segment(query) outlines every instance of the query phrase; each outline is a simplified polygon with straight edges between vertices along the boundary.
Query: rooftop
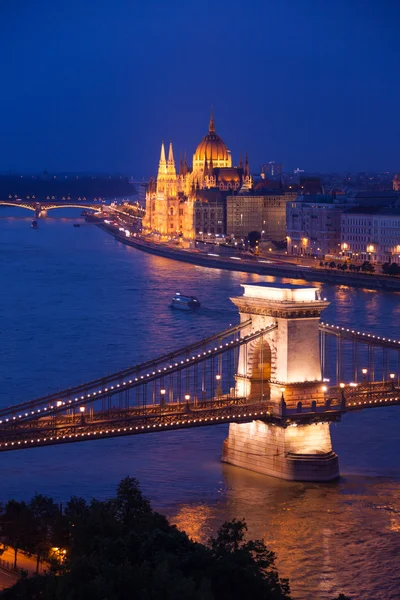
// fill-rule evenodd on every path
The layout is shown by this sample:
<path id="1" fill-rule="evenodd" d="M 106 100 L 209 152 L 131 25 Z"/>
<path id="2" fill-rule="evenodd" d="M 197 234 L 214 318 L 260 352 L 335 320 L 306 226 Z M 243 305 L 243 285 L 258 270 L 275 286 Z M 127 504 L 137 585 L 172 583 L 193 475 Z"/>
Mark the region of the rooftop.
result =
<path id="1" fill-rule="evenodd" d="M 344 214 L 357 214 L 391 216 L 400 216 L 400 207 L 385 207 L 373 205 L 371 206 L 357 206 L 346 210 Z"/>

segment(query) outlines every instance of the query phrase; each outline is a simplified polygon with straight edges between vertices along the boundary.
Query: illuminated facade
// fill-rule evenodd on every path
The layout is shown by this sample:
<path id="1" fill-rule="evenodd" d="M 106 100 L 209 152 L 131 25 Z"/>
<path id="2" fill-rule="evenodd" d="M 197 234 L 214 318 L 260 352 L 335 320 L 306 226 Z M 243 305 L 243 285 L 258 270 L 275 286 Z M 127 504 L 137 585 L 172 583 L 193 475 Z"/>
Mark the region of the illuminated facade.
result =
<path id="1" fill-rule="evenodd" d="M 214 117 L 211 113 L 208 133 L 200 142 L 193 156 L 193 165 L 189 168 L 186 158 L 180 160 L 179 171 L 176 171 L 172 142 L 169 147 L 168 158 L 166 158 L 164 143 L 162 143 L 157 179 L 150 182 L 146 196 L 146 214 L 143 220 L 143 233 L 156 233 L 163 240 L 175 238 L 193 239 L 204 227 L 195 220 L 199 214 L 212 211 L 202 211 L 203 206 L 209 201 L 205 192 L 213 190 L 220 193 L 217 199 L 212 199 L 219 204 L 216 208 L 216 215 L 220 214 L 227 194 L 242 189 L 251 189 L 252 184 L 247 155 L 244 166 L 241 158 L 238 167 L 233 167 L 231 154 L 226 145 L 216 132 Z M 217 216 L 216 225 L 210 233 L 224 232 L 225 227 L 224 223 L 218 223 L 221 219 Z"/>
<path id="2" fill-rule="evenodd" d="M 309 195 L 301 196 L 294 201 L 287 203 L 286 210 L 287 250 L 289 254 L 304 256 L 315 256 L 321 259 L 328 255 L 340 255 L 341 231 L 341 214 L 350 206 L 347 197 L 335 198 L 328 195 Z"/>
<path id="3" fill-rule="evenodd" d="M 374 263 L 395 263 L 400 264 L 400 207 L 394 207 L 381 208 L 377 207 L 357 207 L 344 212 L 341 216 L 341 247 L 343 255 L 353 260 L 367 260 Z"/>

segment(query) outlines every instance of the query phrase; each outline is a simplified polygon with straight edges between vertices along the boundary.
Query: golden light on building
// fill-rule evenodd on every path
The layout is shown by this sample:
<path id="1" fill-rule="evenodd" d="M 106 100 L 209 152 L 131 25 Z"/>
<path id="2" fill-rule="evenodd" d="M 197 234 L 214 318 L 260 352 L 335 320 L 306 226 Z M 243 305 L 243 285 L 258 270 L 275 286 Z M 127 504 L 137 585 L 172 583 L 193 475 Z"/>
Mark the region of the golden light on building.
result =
<path id="1" fill-rule="evenodd" d="M 370 253 L 374 253 L 375 251 L 375 246 L 373 244 L 369 244 L 367 247 L 367 252 Z"/>
<path id="2" fill-rule="evenodd" d="M 343 242 L 342 245 L 342 250 L 347 250 L 349 247 L 349 245 L 345 242 Z"/>
<path id="3" fill-rule="evenodd" d="M 306 237 L 302 238 L 302 242 L 304 246 L 307 246 L 308 244 L 308 239 L 309 238 Z"/>
<path id="4" fill-rule="evenodd" d="M 179 162 L 179 168 L 176 168 L 172 143 L 169 144 L 168 155 L 163 142 L 161 148 L 157 178 L 150 181 L 146 196 L 146 211 L 142 221 L 144 233 L 158 236 L 157 240 L 164 241 L 174 239 L 179 242 L 183 240 L 193 240 L 195 236 L 195 205 L 206 204 L 207 200 L 203 201 L 202 192 L 206 195 L 206 190 L 237 191 L 242 188 L 252 189 L 252 181 L 249 168 L 247 152 L 245 162 L 241 159 L 238 167 L 232 167 L 232 160 L 230 151 L 217 133 L 213 113 L 211 115 L 208 132 L 199 143 L 193 156 L 193 165 L 189 165 L 186 159 L 186 154 Z M 207 231 L 203 233 L 209 235 L 222 233 L 222 231 Z M 217 226 L 223 222 L 218 220 Z"/>

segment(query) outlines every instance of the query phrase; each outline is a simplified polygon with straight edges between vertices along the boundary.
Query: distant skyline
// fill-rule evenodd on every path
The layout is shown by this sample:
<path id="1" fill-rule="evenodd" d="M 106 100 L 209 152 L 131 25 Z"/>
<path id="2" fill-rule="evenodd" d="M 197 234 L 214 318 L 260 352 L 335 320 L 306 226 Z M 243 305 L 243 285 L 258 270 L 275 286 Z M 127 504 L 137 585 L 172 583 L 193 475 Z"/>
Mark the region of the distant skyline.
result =
<path id="1" fill-rule="evenodd" d="M 252 171 L 270 160 L 282 162 L 286 171 L 299 166 L 307 171 L 400 171 L 399 77 L 400 43 L 398 32 L 399 9 L 396 0 L 366 3 L 362 0 L 255 0 L 245 3 L 234 0 L 206 0 L 199 5 L 176 0 L 166 2 L 150 0 L 139 4 L 130 0 L 71 0 L 62 4 L 52 1 L 5 0 L 0 7 L 0 48 L 3 58 L 0 103 L 0 171 L 41 172 L 71 171 L 126 172 L 139 179 L 156 173 L 161 141 L 174 143 L 175 159 L 186 149 L 190 161 L 195 148 L 207 131 L 210 109 L 213 104 L 217 131 L 232 152 L 234 164 L 247 149 Z"/>

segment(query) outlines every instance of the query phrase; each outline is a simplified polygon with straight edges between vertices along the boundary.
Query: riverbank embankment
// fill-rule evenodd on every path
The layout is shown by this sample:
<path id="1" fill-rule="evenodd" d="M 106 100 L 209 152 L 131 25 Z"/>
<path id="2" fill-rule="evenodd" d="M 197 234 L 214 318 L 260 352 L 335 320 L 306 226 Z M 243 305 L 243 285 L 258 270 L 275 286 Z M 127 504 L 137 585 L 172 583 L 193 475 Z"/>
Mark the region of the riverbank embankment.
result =
<path id="1" fill-rule="evenodd" d="M 229 257 L 216 255 L 216 253 L 206 253 L 178 248 L 174 248 L 165 244 L 151 242 L 139 237 L 128 237 L 112 226 L 99 221 L 98 226 L 123 244 L 134 247 L 142 251 L 152 254 L 205 267 L 252 273 L 268 276 L 282 277 L 290 279 L 314 282 L 327 283 L 335 285 L 342 285 L 372 289 L 383 289 L 395 291 L 400 291 L 400 280 L 377 274 L 342 273 L 291 264 L 276 264 L 258 257 L 246 259 L 235 256 Z"/>

